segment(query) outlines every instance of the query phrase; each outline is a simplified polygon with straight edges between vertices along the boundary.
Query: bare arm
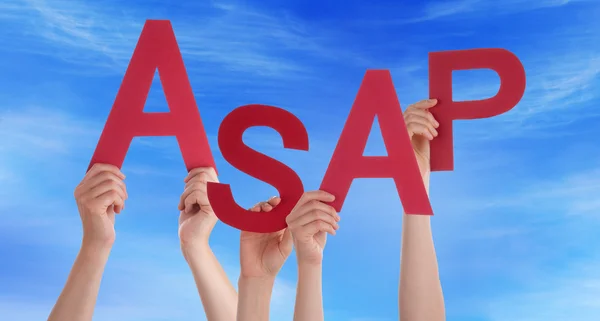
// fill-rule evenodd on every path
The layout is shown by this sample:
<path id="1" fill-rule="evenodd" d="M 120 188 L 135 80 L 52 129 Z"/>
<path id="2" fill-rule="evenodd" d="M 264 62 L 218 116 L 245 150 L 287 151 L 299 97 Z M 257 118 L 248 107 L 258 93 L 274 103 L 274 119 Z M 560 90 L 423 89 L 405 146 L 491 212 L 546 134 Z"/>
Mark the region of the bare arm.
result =
<path id="1" fill-rule="evenodd" d="M 237 313 L 237 321 L 268 321 L 269 317 L 270 303 L 272 291 L 275 279 L 274 277 L 244 277 L 240 277 L 238 285 L 239 289 L 239 297 Z"/>
<path id="2" fill-rule="evenodd" d="M 430 222 L 431 217 L 427 215 L 408 215 L 404 214 L 403 219 L 401 266 L 399 293 L 399 312 L 401 321 L 445 321 L 445 313 L 444 300 L 439 275 L 438 266 Z M 436 129 L 439 124 L 427 110 L 436 104 L 436 100 L 427 100 L 408 107 L 404 115 L 423 181 L 428 194 L 429 190 L 430 165 L 429 160 L 429 141 L 438 135 Z"/>
<path id="3" fill-rule="evenodd" d="M 400 319 L 404 321 L 440 321 L 445 320 L 445 313 L 444 300 L 440 281 L 437 260 L 433 240 L 430 222 L 430 216 L 422 215 L 405 215 L 403 219 L 402 246 L 399 302 L 400 310 Z M 428 190 L 429 173 L 423 175 Z"/>
<path id="4" fill-rule="evenodd" d="M 287 218 L 288 227 L 291 231 L 296 250 L 298 265 L 298 282 L 296 300 L 294 312 L 294 321 L 324 321 L 324 314 L 322 288 L 322 271 L 323 253 L 327 239 L 327 234 L 335 235 L 339 227 L 339 216 L 333 207 L 322 202 L 330 202 L 334 200 L 334 196 L 323 191 L 312 191 L 304 194 L 294 209 Z"/>
<path id="5" fill-rule="evenodd" d="M 84 241 L 80 251 L 75 261 L 65 286 L 56 303 L 47 321 L 91 321 L 103 273 L 110 251 L 110 247 L 95 246 Z"/>
<path id="6" fill-rule="evenodd" d="M 301 264 L 298 268 L 298 280 L 296 301 L 294 313 L 294 321 L 323 321 L 324 319 L 322 287 L 322 265 L 311 265 Z"/>
<path id="7" fill-rule="evenodd" d="M 236 292 L 219 262 L 210 248 L 208 242 L 199 245 L 186 247 L 184 250 L 184 256 L 191 270 L 203 305 L 207 320 L 212 321 L 232 321 L 236 320 L 237 301 L 238 300 Z"/>
<path id="8" fill-rule="evenodd" d="M 185 179 L 185 189 L 181 196 L 178 208 L 181 210 L 179 221 L 179 234 L 182 253 L 188 264 L 193 275 L 202 304 L 208 321 L 232 321 L 236 320 L 237 300 L 237 294 L 222 267 L 209 246 L 209 239 L 217 219 L 209 203 L 207 195 L 207 182 L 218 182 L 216 171 L 212 168 L 194 168 Z"/>
<path id="9" fill-rule="evenodd" d="M 75 261 L 66 283 L 47 321 L 91 321 L 92 319 L 102 277 L 115 237 L 114 225 L 115 213 L 120 213 L 127 198 L 126 188 L 123 181 L 125 177 L 118 168 L 111 165 L 101 164 L 95 164 L 88 172 L 75 190 L 75 195 L 83 227 L 83 237 L 81 249 Z"/>

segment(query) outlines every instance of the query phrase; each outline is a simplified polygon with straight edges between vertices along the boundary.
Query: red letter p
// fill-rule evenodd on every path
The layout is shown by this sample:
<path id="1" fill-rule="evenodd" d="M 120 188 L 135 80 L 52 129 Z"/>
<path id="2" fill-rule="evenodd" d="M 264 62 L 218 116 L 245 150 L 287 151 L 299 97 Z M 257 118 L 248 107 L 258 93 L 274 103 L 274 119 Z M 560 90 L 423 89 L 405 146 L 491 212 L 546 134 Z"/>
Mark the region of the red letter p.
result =
<path id="1" fill-rule="evenodd" d="M 525 92 L 526 80 L 524 67 L 515 55 L 505 49 L 475 49 L 471 50 L 435 52 L 429 54 L 429 63 L 430 97 L 438 100 L 437 105 L 430 110 L 440 125 L 438 129 L 438 137 L 431 141 L 431 171 L 448 171 L 454 169 L 453 149 L 452 120 L 461 120 L 487 118 L 492 117 L 506 112 L 513 108 L 520 100 Z M 500 78 L 500 89 L 496 96 L 482 100 L 454 102 L 452 94 L 452 72 L 456 70 L 468 70 L 470 69 L 490 69 L 496 72 Z"/>

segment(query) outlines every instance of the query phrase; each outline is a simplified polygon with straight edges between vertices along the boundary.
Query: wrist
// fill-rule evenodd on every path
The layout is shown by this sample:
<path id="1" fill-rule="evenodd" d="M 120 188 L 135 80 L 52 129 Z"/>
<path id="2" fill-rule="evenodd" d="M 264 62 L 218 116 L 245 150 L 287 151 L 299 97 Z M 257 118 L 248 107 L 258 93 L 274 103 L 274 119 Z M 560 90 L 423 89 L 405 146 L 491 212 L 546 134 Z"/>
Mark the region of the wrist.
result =
<path id="1" fill-rule="evenodd" d="M 310 254 L 308 255 L 300 253 L 296 250 L 296 256 L 299 269 L 301 267 L 315 267 L 320 268 L 322 265 L 323 259 L 323 255 L 321 254 L 318 255 L 314 254 Z"/>
<path id="2" fill-rule="evenodd" d="M 188 261 L 201 257 L 205 256 L 212 251 L 209 245 L 208 240 L 198 240 L 194 242 L 181 242 L 180 244 L 183 256 Z"/>
<path id="3" fill-rule="evenodd" d="M 100 238 L 90 237 L 84 234 L 81 245 L 81 250 L 92 253 L 99 253 L 110 252 L 114 243 L 114 239 L 104 239 Z"/>
<path id="4" fill-rule="evenodd" d="M 256 276 L 248 276 L 240 275 L 238 282 L 238 287 L 244 287 L 260 289 L 266 289 L 264 288 L 270 289 L 273 287 L 275 280 L 275 276 L 266 275 L 258 277 Z"/>
<path id="5" fill-rule="evenodd" d="M 267 283 L 274 282 L 276 276 L 269 275 L 259 276 L 249 276 L 241 274 L 240 275 L 238 282 L 239 283 L 243 282 L 248 283 L 252 283 L 256 284 L 259 283 Z"/>
<path id="6" fill-rule="evenodd" d="M 298 267 L 298 272 L 299 276 L 303 276 L 303 275 L 311 277 L 320 277 L 322 274 L 322 263 L 309 263 L 299 262 Z"/>
<path id="7" fill-rule="evenodd" d="M 84 237 L 79 253 L 79 256 L 87 261 L 105 261 L 107 260 L 112 248 L 112 243 L 108 242 L 100 242 L 96 240 L 89 240 Z"/>

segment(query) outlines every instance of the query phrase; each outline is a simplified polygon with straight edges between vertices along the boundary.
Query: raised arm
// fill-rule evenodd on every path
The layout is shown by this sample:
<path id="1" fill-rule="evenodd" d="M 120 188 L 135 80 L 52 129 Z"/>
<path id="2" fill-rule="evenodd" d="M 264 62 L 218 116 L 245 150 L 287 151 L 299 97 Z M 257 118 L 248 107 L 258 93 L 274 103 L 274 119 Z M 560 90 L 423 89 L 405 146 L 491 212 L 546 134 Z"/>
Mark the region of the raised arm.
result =
<path id="1" fill-rule="evenodd" d="M 205 312 L 208 321 L 235 321 L 237 308 L 237 294 L 222 267 L 209 246 L 209 237 L 218 219 L 214 213 L 208 201 L 207 192 L 207 182 L 218 182 L 217 175 L 213 168 L 196 168 L 191 171 L 185 179 L 185 189 L 180 199 L 179 208 L 180 212 L 179 227 L 179 235 L 182 252 L 192 272 Z"/>
<path id="2" fill-rule="evenodd" d="M 242 231 L 240 241 L 240 254 L 241 272 L 239 280 L 239 295 L 237 321 L 269 321 L 269 310 L 272 291 L 276 276 L 291 253 L 293 245 L 290 230 L 286 229 L 272 233 L 255 233 Z M 281 202 L 280 198 L 274 197 L 268 201 L 257 204 L 251 210 L 257 212 L 269 212 Z"/>
<path id="3" fill-rule="evenodd" d="M 124 207 L 124 202 L 127 198 L 127 192 L 123 181 L 125 177 L 118 168 L 111 165 L 96 164 L 89 171 L 75 190 L 75 196 L 83 226 L 83 236 L 81 248 L 66 282 L 66 283 L 47 321 L 91 321 L 92 319 L 102 277 L 115 237 L 114 223 L 115 219 L 115 213 L 120 213 Z"/>
<path id="4" fill-rule="evenodd" d="M 322 271 L 323 253 L 328 233 L 335 236 L 340 218 L 334 208 L 324 203 L 334 201 L 334 196 L 323 191 L 312 191 L 304 194 L 292 212 L 287 218 L 288 226 L 291 232 L 297 256 L 298 266 L 298 283 L 294 316 L 294 321 L 324 321 L 324 316 L 322 289 Z"/>
<path id="5" fill-rule="evenodd" d="M 445 313 L 444 300 L 440 281 L 437 261 L 430 223 L 430 216 L 424 215 L 403 215 L 401 266 L 399 293 L 399 307 L 400 321 L 445 321 Z M 430 157 L 429 141 L 434 139 L 437 135 L 436 129 L 439 125 L 428 110 L 436 104 L 437 100 L 424 100 L 408 107 L 404 114 L 405 121 L 426 189 L 429 194 Z"/>

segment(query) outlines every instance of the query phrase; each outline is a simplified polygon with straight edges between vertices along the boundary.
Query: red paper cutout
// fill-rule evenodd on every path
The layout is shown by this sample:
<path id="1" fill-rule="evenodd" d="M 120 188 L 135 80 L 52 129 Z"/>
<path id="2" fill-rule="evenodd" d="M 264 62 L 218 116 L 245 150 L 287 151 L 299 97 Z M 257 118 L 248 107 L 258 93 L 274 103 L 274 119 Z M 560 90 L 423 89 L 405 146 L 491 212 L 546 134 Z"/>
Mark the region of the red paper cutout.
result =
<path id="1" fill-rule="evenodd" d="M 148 20 L 144 26 L 131 60 L 88 169 L 95 163 L 106 163 L 121 167 L 133 138 L 139 136 L 176 136 L 185 163 L 188 170 L 199 167 L 215 167 L 214 161 L 183 61 L 171 24 L 168 20 Z M 157 68 L 159 73 L 170 112 L 144 113 L 144 106 Z"/>
<path id="2" fill-rule="evenodd" d="M 386 70 L 370 70 L 366 73 L 339 140 L 322 183 L 320 189 L 333 194 L 337 198 L 330 204 L 340 212 L 353 180 L 357 178 L 393 178 L 406 214 L 415 214 L 434 215 L 420 173 L 404 121 L 402 111 L 395 91 L 390 73 Z M 377 116 L 388 156 L 363 156 L 366 145 L 376 115 Z"/>
<path id="3" fill-rule="evenodd" d="M 524 68 L 519 59 L 512 53 L 503 49 L 474 49 L 468 50 L 435 52 L 429 53 L 429 62 L 430 98 L 437 98 L 438 104 L 430 110 L 440 125 L 437 129 L 438 135 L 431 143 L 431 171 L 450 171 L 454 169 L 452 121 L 457 120 L 477 119 L 492 117 L 509 111 L 520 101 L 525 91 L 526 83 L 526 77 Z M 491 98 L 480 100 L 453 102 L 452 97 L 452 70 L 490 69 L 498 73 L 500 80 L 500 88 L 498 94 Z"/>
<path id="4" fill-rule="evenodd" d="M 226 116 L 219 129 L 218 140 L 220 149 L 224 157 L 231 165 L 253 177 L 270 184 L 278 190 L 282 202 L 270 212 L 261 213 L 251 212 L 237 205 L 228 184 L 208 183 L 208 197 L 214 212 L 221 221 L 235 228 L 249 232 L 266 233 L 274 232 L 287 228 L 286 218 L 303 194 L 304 190 L 300 177 L 290 168 L 284 164 L 245 145 L 242 138 L 244 133 L 248 128 L 258 126 L 265 126 L 275 129 L 281 136 L 285 148 L 308 151 L 309 147 L 308 134 L 302 122 L 293 114 L 283 109 L 275 107 L 262 105 L 246 105 L 236 109 Z"/>

